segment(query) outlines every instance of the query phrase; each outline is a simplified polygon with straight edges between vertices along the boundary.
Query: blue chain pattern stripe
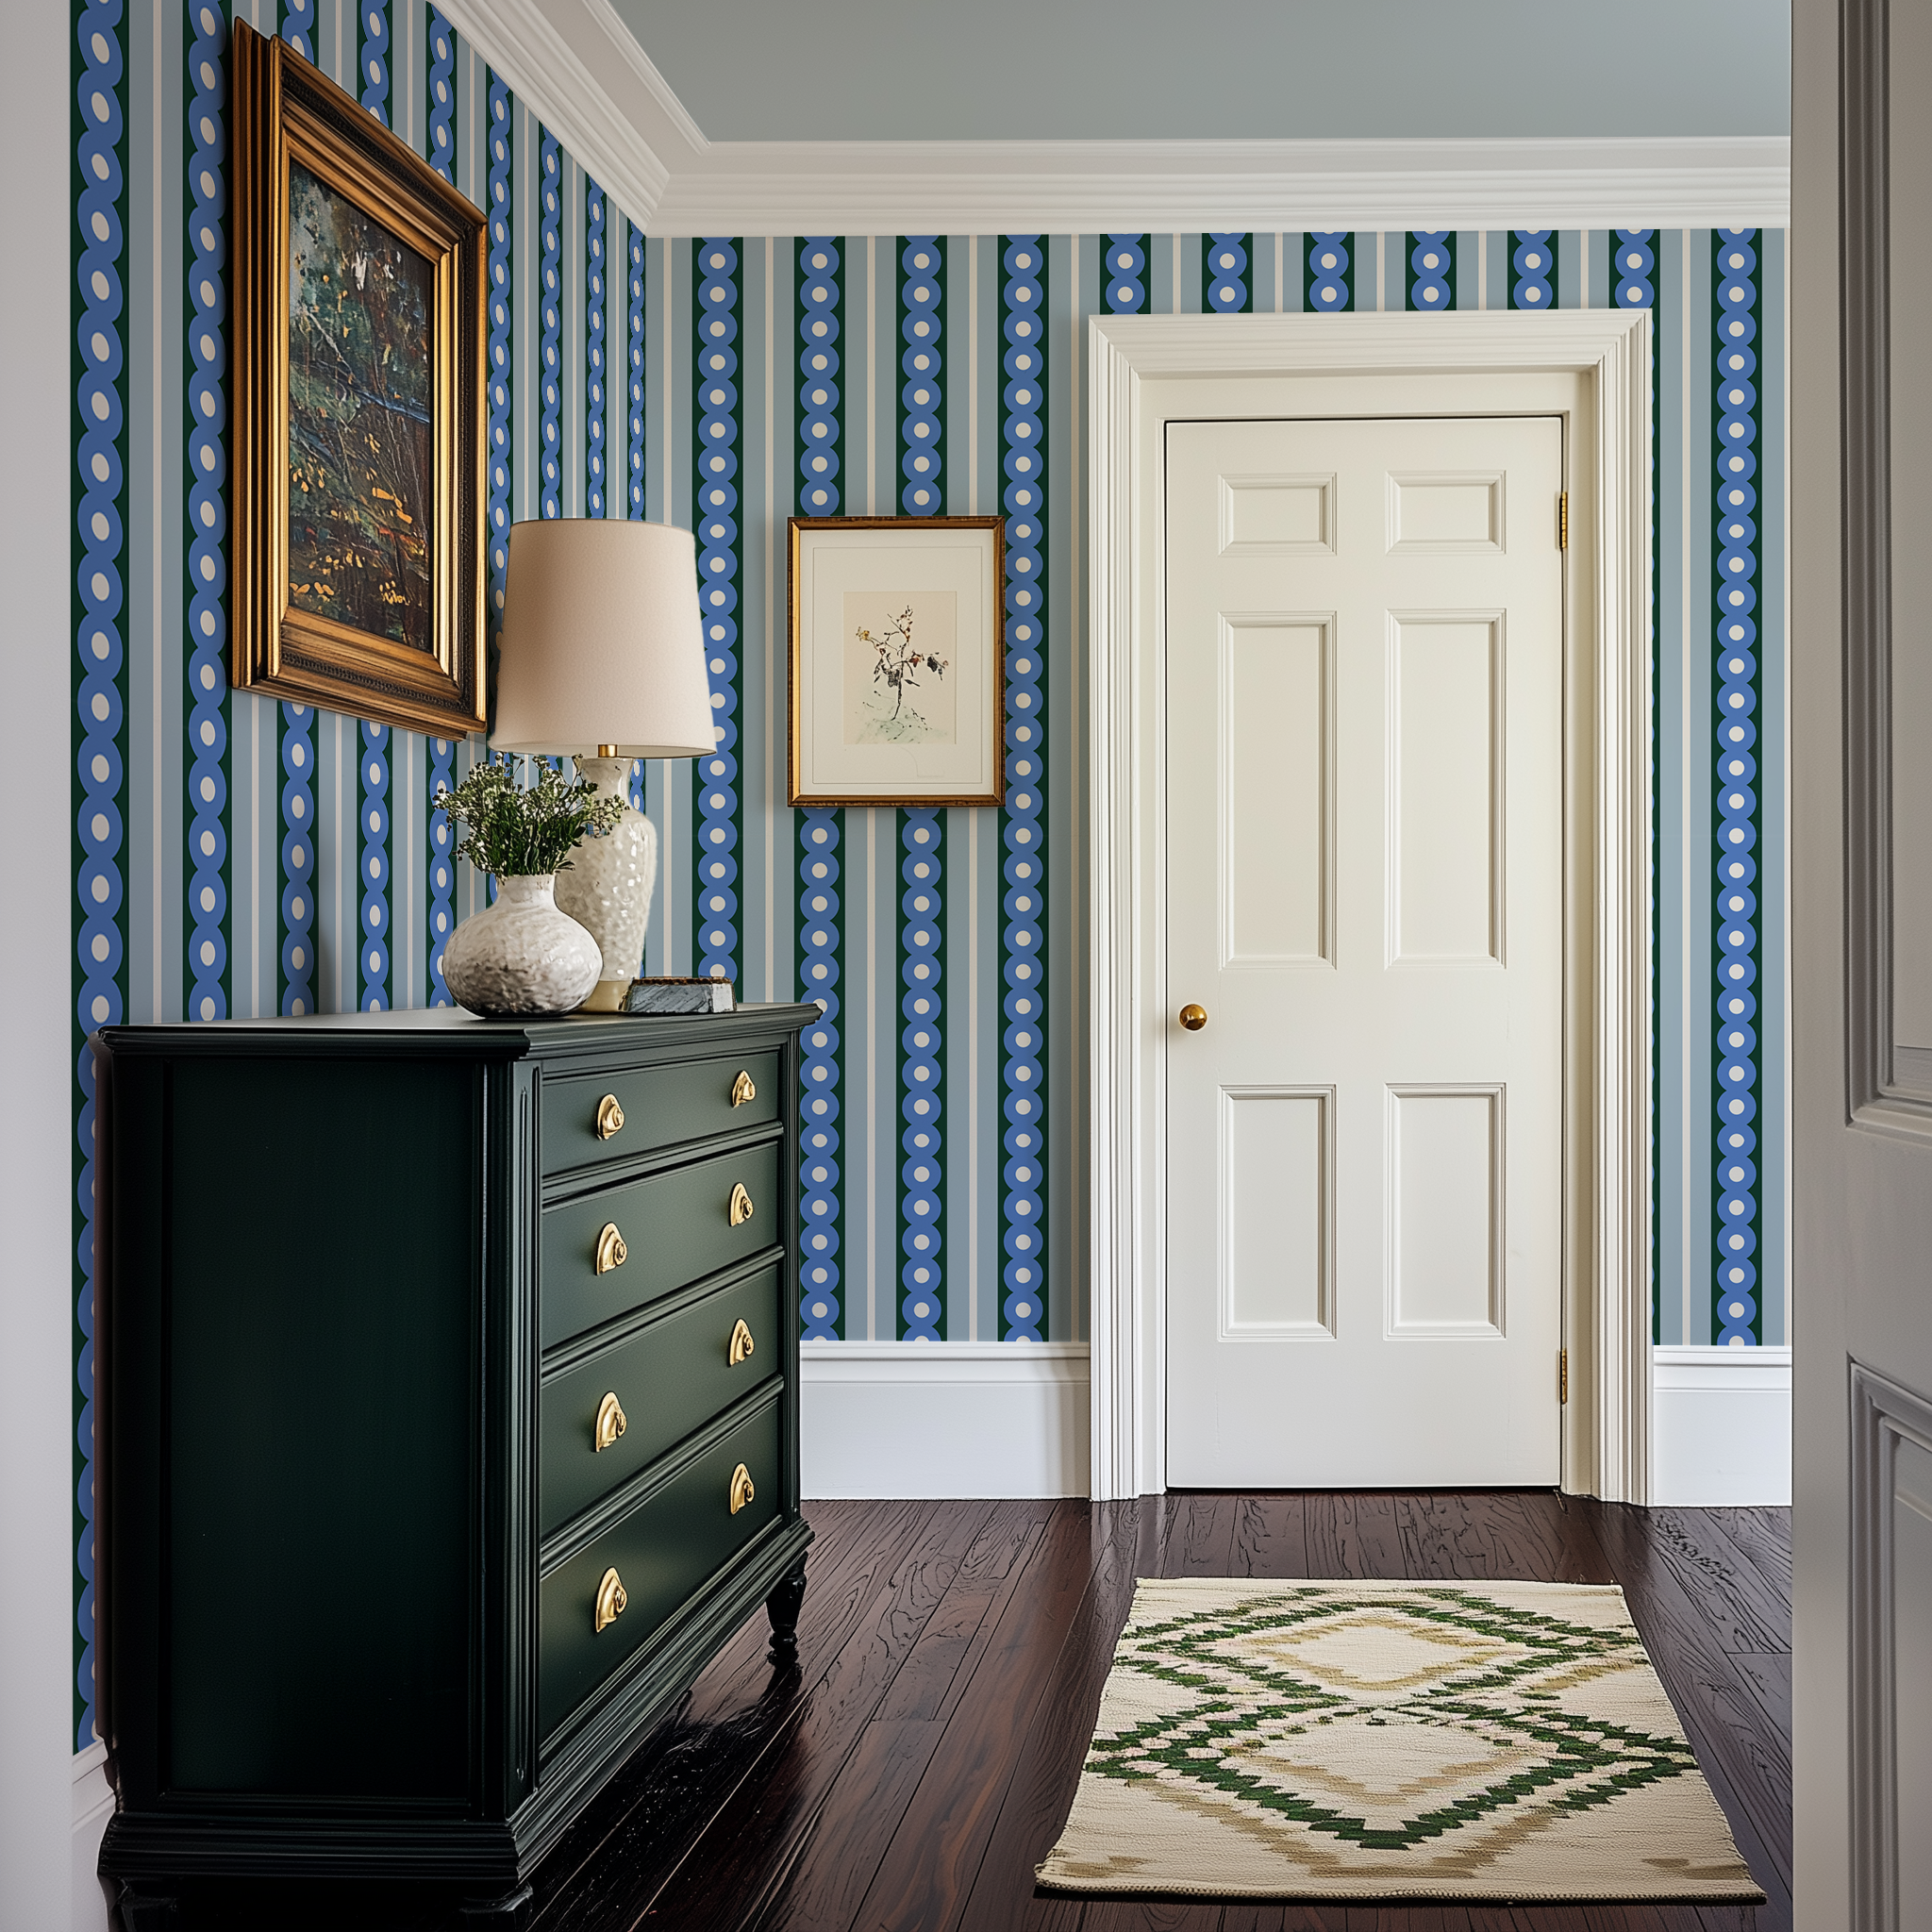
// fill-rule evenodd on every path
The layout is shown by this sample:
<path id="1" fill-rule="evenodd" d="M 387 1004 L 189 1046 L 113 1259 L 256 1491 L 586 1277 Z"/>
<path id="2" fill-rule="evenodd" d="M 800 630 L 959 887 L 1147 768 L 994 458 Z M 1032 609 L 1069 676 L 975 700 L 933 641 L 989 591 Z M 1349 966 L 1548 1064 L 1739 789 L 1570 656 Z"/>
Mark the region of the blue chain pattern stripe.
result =
<path id="1" fill-rule="evenodd" d="M 1002 1341 L 1040 1341 L 1045 1338 L 1043 1070 L 1044 953 L 1041 919 L 1044 903 L 1043 710 L 1044 390 L 1044 256 L 1041 236 L 1014 235 L 1004 240 L 1002 451 L 1007 537 L 1005 563 L 1007 795 L 1002 819 L 1005 856 L 1002 942 L 1004 1166 Z"/>
<path id="2" fill-rule="evenodd" d="M 1253 236 L 1248 233 L 1205 235 L 1203 261 L 1204 312 L 1216 313 L 1247 312 L 1253 306 L 1248 275 Z"/>
<path id="3" fill-rule="evenodd" d="M 1343 312 L 1354 308 L 1351 269 L 1354 236 L 1348 231 L 1310 231 L 1307 237 L 1307 277 L 1305 285 L 1304 308 L 1310 312 Z"/>
<path id="4" fill-rule="evenodd" d="M 280 705 L 279 724 L 281 771 L 280 813 L 282 831 L 280 853 L 281 890 L 280 1013 L 299 1017 L 318 1009 L 314 988 L 315 764 L 313 708 L 286 703 Z"/>
<path id="5" fill-rule="evenodd" d="M 1655 307 L 1656 233 L 1655 229 L 1626 229 L 1612 231 L 1612 266 L 1616 280 L 1615 307 L 1624 309 L 1648 308 Z"/>
<path id="6" fill-rule="evenodd" d="M 801 1224 L 801 1321 L 805 1339 L 834 1340 L 842 1336 L 841 1275 L 842 1209 L 841 1146 L 842 908 L 840 887 L 843 812 L 838 808 L 808 808 L 798 813 L 799 881 L 799 998 L 819 1004 L 822 1017 L 802 1036 Z"/>
<path id="7" fill-rule="evenodd" d="M 490 587 L 489 616 L 492 633 L 500 626 L 503 615 L 511 503 L 509 459 L 511 370 L 511 307 L 509 284 L 511 266 L 511 93 L 492 71 L 488 81 L 489 146 L 488 151 L 488 415 L 489 434 L 488 514 Z"/>
<path id="8" fill-rule="evenodd" d="M 1756 482 L 1759 428 L 1755 344 L 1757 333 L 1757 230 L 1730 229 L 1713 235 L 1715 303 L 1716 523 L 1716 929 L 1718 941 L 1716 1034 L 1716 1311 L 1719 1344 L 1753 1345 L 1760 1340 L 1756 1257 L 1759 1237 L 1755 1122 L 1759 1102 L 1756 996 L 1758 945 L 1756 854 L 1759 837 L 1756 750 L 1759 699 L 1756 614 L 1759 575 Z"/>
<path id="9" fill-rule="evenodd" d="M 585 239 L 585 515 L 597 519 L 606 516 L 605 488 L 606 392 L 605 388 L 605 278 L 606 203 L 603 192 L 587 175 L 585 178 L 586 234 Z"/>
<path id="10" fill-rule="evenodd" d="M 383 1011 L 391 1006 L 389 917 L 391 813 L 389 805 L 391 732 L 388 726 L 364 721 L 359 724 L 360 945 L 358 959 L 358 1009 L 368 1011 Z"/>
<path id="11" fill-rule="evenodd" d="M 706 238 L 693 242 L 693 281 L 696 291 L 695 361 L 696 522 L 700 597 L 717 743 L 715 753 L 693 761 L 696 808 L 696 971 L 700 976 L 738 977 L 738 850 L 740 841 L 738 610 L 741 588 L 738 473 L 740 460 L 738 363 L 740 248 L 731 238 Z"/>
<path id="12" fill-rule="evenodd" d="M 187 831 L 188 914 L 186 1017 L 193 1021 L 227 1018 L 228 717 L 225 533 L 225 136 L 224 113 L 225 27 L 220 9 L 202 1 L 191 8 L 187 64 L 188 337 L 187 453 Z"/>
<path id="13" fill-rule="evenodd" d="M 1455 308 L 1455 262 L 1453 231 L 1407 231 L 1408 273 L 1406 308 L 1424 312 L 1451 310 Z"/>
<path id="14" fill-rule="evenodd" d="M 282 0 L 280 36 L 306 58 L 312 62 L 314 58 L 313 38 L 316 23 L 316 0 Z"/>
<path id="15" fill-rule="evenodd" d="M 488 159 L 489 282 L 488 372 L 489 468 L 488 495 L 490 590 L 488 613 L 492 658 L 498 645 L 505 605 L 512 497 L 509 473 L 511 371 L 511 223 L 512 96 L 507 85 L 491 70 L 488 82 L 489 141 Z M 485 882 L 489 901 L 494 904 L 499 888 L 493 875 Z"/>
<path id="16" fill-rule="evenodd" d="M 76 1601 L 75 1637 L 76 1753 L 94 1741 L 94 1319 L 95 1083 L 92 1032 L 125 1019 L 124 841 L 125 726 L 124 555 L 125 471 L 122 444 L 125 423 L 122 198 L 125 186 L 122 148 L 126 127 L 122 0 L 96 0 L 76 9 L 75 218 L 77 360 L 74 416 L 76 627 L 74 671 L 77 865 L 74 916 L 77 992 L 75 1034 L 75 1310 L 81 1341 L 75 1362 Z M 226 25 L 209 0 L 201 8 L 216 33 Z"/>
<path id="17" fill-rule="evenodd" d="M 1514 230 L 1510 232 L 1510 308 L 1518 309 L 1549 309 L 1556 306 L 1554 295 L 1557 275 L 1556 237 L 1552 230 Z"/>
<path id="18" fill-rule="evenodd" d="M 426 999 L 432 1008 L 452 1005 L 442 972 L 443 952 L 455 924 L 452 829 L 445 813 L 435 803 L 441 791 L 455 785 L 454 741 L 446 738 L 428 740 L 429 928 Z M 443 179 L 454 183 L 454 32 L 441 11 L 431 7 L 427 17 L 431 54 L 428 115 L 430 160 Z"/>
<path id="19" fill-rule="evenodd" d="M 1654 309 L 1657 302 L 1656 230 L 1649 229 L 1614 230 L 1611 239 L 1611 268 L 1615 283 L 1614 307 L 1628 309 Z M 1657 1211 L 1657 1151 L 1659 1144 L 1659 1083 L 1653 1079 L 1651 1108 L 1652 1187 L 1652 1342 L 1661 1342 L 1660 1255 L 1660 1217 Z M 1652 439 L 1650 478 L 1652 522 L 1651 621 L 1653 689 L 1656 685 L 1659 585 L 1655 560 L 1659 552 L 1657 477 L 1657 398 L 1655 358 L 1653 354 L 1651 402 Z M 1652 768 L 1652 846 L 1650 858 L 1650 896 L 1653 934 L 1657 929 L 1659 827 L 1661 821 L 1661 766 L 1657 754 L 1657 709 L 1654 694 L 1649 726 Z M 1653 944 L 1651 981 L 1652 1047 L 1653 1068 L 1657 1062 L 1660 959 Z"/>
<path id="20" fill-rule="evenodd" d="M 644 230 L 633 221 L 627 224 L 628 286 L 627 321 L 628 344 L 627 491 L 626 515 L 632 520 L 645 519 L 647 507 L 646 448 L 646 258 Z M 645 809 L 643 760 L 632 760 L 628 785 L 628 803 L 641 813 Z M 640 972 L 648 970 L 641 960 Z"/>
<path id="21" fill-rule="evenodd" d="M 362 0 L 359 8 L 359 33 L 358 75 L 361 106 L 388 125 L 389 120 L 391 27 L 389 0 Z"/>
<path id="22" fill-rule="evenodd" d="M 840 382 L 842 292 L 841 253 L 834 236 L 806 237 L 800 243 L 798 264 L 800 358 L 798 389 L 800 513 L 815 516 L 838 515 L 841 502 L 842 393 Z"/>
<path id="23" fill-rule="evenodd" d="M 441 11 L 432 5 L 426 16 L 431 58 L 428 78 L 428 105 L 429 161 L 442 178 L 454 186 L 454 31 Z"/>
<path id="24" fill-rule="evenodd" d="M 1105 282 L 1104 300 L 1108 313 L 1132 314 L 1144 312 L 1147 306 L 1147 271 L 1150 238 L 1147 234 L 1134 235 L 1109 234 L 1104 238 L 1105 254 L 1102 265 Z"/>
<path id="25" fill-rule="evenodd" d="M 279 1011 L 286 1016 L 300 1016 L 316 1011 L 314 927 L 315 824 L 313 708 L 283 702 L 279 707 L 280 812 L 280 902 Z M 281 36 L 306 58 L 313 59 L 314 0 L 284 0 Z"/>
<path id="26" fill-rule="evenodd" d="M 944 253 L 936 236 L 902 237 L 900 301 L 903 376 L 900 399 L 901 470 L 905 479 L 901 501 L 906 515 L 933 515 L 942 508 L 942 392 L 940 378 L 942 354 Z"/>
<path id="27" fill-rule="evenodd" d="M 358 1010 L 384 1010 L 391 1005 L 390 993 L 390 727 L 365 721 L 359 724 L 358 800 L 360 940 L 358 963 Z M 389 125 L 391 25 L 388 0 L 361 0 L 359 69 L 363 89 L 360 104 L 385 125 Z"/>
<path id="28" fill-rule="evenodd" d="M 900 810 L 902 895 L 900 949 L 902 997 L 900 1105 L 903 1123 L 900 1210 L 903 1290 L 898 1328 L 902 1340 L 937 1341 L 944 1340 L 944 1243 L 941 1147 L 943 1095 L 941 893 L 944 836 L 942 812 L 930 808 Z"/>
<path id="29" fill-rule="evenodd" d="M 540 332 L 541 388 L 540 396 L 540 517 L 548 520 L 561 516 L 560 468 L 561 153 L 557 138 L 546 127 L 541 133 L 540 155 L 541 188 L 540 249 L 541 325 Z"/>
<path id="30" fill-rule="evenodd" d="M 842 905 L 840 887 L 843 812 L 839 808 L 806 808 L 796 816 L 800 894 L 797 911 L 799 998 L 819 1004 L 822 1018 L 802 1034 L 801 1163 L 801 1325 L 806 1340 L 836 1340 L 842 1334 L 841 1268 L 842 1208 L 841 1152 Z M 839 514 L 842 398 L 840 377 L 841 258 L 835 237 L 803 238 L 797 261 L 799 359 L 798 447 L 800 509 L 812 516 Z"/>
<path id="31" fill-rule="evenodd" d="M 646 346 L 645 325 L 646 277 L 645 232 L 635 221 L 627 224 L 628 250 L 628 317 L 627 516 L 640 521 L 646 516 Z M 641 782 L 641 761 L 636 761 L 636 780 Z"/>
<path id="32" fill-rule="evenodd" d="M 903 1290 L 899 1325 L 903 1339 L 939 1341 L 944 1338 L 943 1058 L 943 822 L 940 810 L 926 808 L 899 811 L 902 885 L 899 949 L 901 979 L 900 1103 L 903 1124 L 900 1206 Z M 937 235 L 901 238 L 899 310 L 902 343 L 899 437 L 903 509 L 911 516 L 932 516 L 943 508 L 943 393 L 944 256 Z"/>

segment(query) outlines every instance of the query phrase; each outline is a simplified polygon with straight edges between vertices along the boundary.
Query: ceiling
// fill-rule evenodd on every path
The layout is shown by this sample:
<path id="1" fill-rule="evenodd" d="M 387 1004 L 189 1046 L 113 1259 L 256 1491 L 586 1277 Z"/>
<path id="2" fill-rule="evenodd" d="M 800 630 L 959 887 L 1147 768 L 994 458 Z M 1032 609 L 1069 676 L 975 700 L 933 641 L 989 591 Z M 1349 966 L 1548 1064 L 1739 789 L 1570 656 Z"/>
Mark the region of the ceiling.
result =
<path id="1" fill-rule="evenodd" d="M 1154 139 L 1786 135 L 1789 130 L 1790 26 L 1784 0 L 977 0 L 970 7 L 935 0 L 613 0 L 616 11 L 709 141 Z"/>

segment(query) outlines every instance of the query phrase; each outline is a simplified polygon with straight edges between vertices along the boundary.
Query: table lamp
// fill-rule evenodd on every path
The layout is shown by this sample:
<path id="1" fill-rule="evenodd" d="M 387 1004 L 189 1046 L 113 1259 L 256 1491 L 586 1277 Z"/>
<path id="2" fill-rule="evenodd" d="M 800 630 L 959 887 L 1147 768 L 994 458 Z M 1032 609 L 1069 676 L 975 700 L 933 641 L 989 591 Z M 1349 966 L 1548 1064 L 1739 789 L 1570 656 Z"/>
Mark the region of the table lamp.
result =
<path id="1" fill-rule="evenodd" d="M 712 752 L 717 741 L 702 636 L 693 536 L 687 530 L 643 522 L 572 519 L 521 522 L 511 527 L 491 747 L 500 753 L 572 756 L 601 794 L 627 797 L 630 761 L 639 758 L 687 758 Z M 657 867 L 658 841 L 652 823 L 626 804 L 624 817 L 610 834 L 582 838 L 557 879 L 556 905 L 590 930 L 602 951 L 605 975 L 585 1003 L 586 1010 L 619 1010 L 640 965 Z"/>

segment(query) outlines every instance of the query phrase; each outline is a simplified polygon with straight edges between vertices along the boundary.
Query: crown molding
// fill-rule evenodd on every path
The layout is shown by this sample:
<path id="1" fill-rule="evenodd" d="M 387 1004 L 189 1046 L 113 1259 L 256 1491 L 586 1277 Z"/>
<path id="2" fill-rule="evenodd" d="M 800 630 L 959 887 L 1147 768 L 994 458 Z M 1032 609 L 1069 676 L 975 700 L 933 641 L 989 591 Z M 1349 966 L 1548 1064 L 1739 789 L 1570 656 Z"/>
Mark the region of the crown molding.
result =
<path id="1" fill-rule="evenodd" d="M 684 129 L 703 142 L 695 124 L 605 0 L 440 0 L 442 14 L 631 219 L 648 227 L 672 175 L 660 149 L 681 163 L 698 153 Z"/>
<path id="2" fill-rule="evenodd" d="M 713 142 L 690 169 L 675 169 L 651 224 L 655 232 L 678 236 L 726 233 L 1060 232 L 1328 229 L 1785 225 L 1790 208 L 1789 140 L 1715 138 L 1131 142 Z"/>
<path id="3" fill-rule="evenodd" d="M 1788 225 L 1790 145 L 1788 137 L 1048 142 L 710 142 L 607 0 L 443 0 L 443 12 L 634 221 L 658 236 L 801 234 L 1289 230 L 1331 229 Z"/>

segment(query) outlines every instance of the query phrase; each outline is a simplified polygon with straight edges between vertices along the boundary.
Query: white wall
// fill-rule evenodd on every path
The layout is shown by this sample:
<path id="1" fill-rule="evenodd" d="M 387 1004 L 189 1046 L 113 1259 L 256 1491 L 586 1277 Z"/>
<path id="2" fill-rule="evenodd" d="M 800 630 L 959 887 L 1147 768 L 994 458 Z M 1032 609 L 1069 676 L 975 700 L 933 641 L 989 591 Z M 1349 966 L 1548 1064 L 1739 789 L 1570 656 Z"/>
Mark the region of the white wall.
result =
<path id="1" fill-rule="evenodd" d="M 8 898 L 5 944 L 0 944 L 0 1012 L 8 1017 L 4 1106 L 0 1105 L 0 1927 L 6 1932 L 48 1932 L 72 1923 L 71 1840 L 74 1805 L 71 1329 L 70 989 L 71 914 L 70 592 L 71 520 L 70 11 L 53 5 L 9 8 L 5 79 L 0 79 L 0 178 L 8 183 L 8 299 L 0 308 L 0 693 L 4 693 Z M 95 1925 L 105 1922 L 97 1887 L 89 1901 Z"/>

